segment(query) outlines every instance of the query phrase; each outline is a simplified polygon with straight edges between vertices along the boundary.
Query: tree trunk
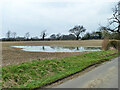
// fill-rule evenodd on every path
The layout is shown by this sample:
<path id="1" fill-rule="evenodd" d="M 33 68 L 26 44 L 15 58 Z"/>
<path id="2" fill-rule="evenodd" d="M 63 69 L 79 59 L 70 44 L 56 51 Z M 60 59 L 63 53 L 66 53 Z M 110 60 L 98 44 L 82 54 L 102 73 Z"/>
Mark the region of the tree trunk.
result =
<path id="1" fill-rule="evenodd" d="M 44 36 L 43 34 L 42 40 L 44 40 Z"/>
<path id="2" fill-rule="evenodd" d="M 77 35 L 76 40 L 79 40 L 79 36 L 78 37 Z"/>

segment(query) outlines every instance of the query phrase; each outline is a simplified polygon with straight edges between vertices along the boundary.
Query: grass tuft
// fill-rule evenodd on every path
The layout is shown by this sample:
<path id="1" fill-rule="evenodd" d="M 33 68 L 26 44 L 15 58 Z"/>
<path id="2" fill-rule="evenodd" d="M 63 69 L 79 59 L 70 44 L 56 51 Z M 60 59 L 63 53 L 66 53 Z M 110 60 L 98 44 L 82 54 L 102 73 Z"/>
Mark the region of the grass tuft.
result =
<path id="1" fill-rule="evenodd" d="M 34 88 L 41 87 L 47 84 L 70 75 L 82 70 L 91 65 L 113 58 L 117 56 L 116 51 L 117 50 L 109 50 L 107 51 L 99 51 L 88 53 L 83 54 L 81 55 L 69 57 L 64 58 L 60 59 L 46 60 L 41 61 L 37 60 L 31 61 L 33 62 L 28 62 L 17 65 L 3 66 L 2 69 L 2 80 L 3 78 L 2 87 L 5 88 Z"/>

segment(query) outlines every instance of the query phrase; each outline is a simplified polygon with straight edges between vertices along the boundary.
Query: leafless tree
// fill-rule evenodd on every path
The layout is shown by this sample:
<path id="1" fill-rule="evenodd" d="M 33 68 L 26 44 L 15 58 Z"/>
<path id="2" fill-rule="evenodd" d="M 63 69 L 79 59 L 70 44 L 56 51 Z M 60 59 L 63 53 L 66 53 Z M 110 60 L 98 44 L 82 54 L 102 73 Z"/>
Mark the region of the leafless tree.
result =
<path id="1" fill-rule="evenodd" d="M 25 34 L 25 38 L 28 39 L 29 39 L 30 35 L 30 33 L 28 32 L 26 33 Z"/>
<path id="2" fill-rule="evenodd" d="M 6 33 L 8 40 L 11 36 L 11 31 L 10 30 Z"/>
<path id="3" fill-rule="evenodd" d="M 80 36 L 80 34 L 81 34 L 87 30 L 82 26 L 78 25 L 80 26 L 75 26 L 75 27 L 69 30 L 69 32 L 74 34 L 76 36 L 76 40 L 79 40 Z"/>
<path id="4" fill-rule="evenodd" d="M 42 31 L 40 36 L 40 38 L 41 36 L 43 41 L 47 35 L 46 30 L 45 30 L 43 31 Z"/>
<path id="5" fill-rule="evenodd" d="M 12 35 L 15 40 L 17 33 L 15 32 L 13 32 Z"/>
<path id="6" fill-rule="evenodd" d="M 108 19 L 109 21 L 109 25 L 107 26 L 101 26 L 101 30 L 104 30 L 112 32 L 117 33 L 120 35 L 120 2 L 118 2 L 118 3 L 113 9 L 113 13 L 112 17 Z M 110 27 L 111 26 L 113 27 Z"/>
<path id="7" fill-rule="evenodd" d="M 54 34 L 53 34 L 49 37 L 52 39 L 56 39 L 56 35 Z"/>
<path id="8" fill-rule="evenodd" d="M 59 41 L 61 37 L 61 33 L 60 33 L 56 34 L 57 41 L 58 39 Z"/>

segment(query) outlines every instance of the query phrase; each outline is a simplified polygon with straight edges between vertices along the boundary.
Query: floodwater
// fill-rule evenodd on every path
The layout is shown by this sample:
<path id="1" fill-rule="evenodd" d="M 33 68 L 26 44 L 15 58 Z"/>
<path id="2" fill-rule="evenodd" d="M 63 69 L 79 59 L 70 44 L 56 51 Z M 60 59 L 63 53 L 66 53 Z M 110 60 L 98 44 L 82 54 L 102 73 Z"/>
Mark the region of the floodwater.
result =
<path id="1" fill-rule="evenodd" d="M 101 49 L 101 47 L 81 47 L 83 46 L 79 47 L 67 47 L 53 46 L 11 46 L 16 48 L 20 48 L 24 51 L 35 52 L 78 52 L 91 51 L 100 51 Z"/>

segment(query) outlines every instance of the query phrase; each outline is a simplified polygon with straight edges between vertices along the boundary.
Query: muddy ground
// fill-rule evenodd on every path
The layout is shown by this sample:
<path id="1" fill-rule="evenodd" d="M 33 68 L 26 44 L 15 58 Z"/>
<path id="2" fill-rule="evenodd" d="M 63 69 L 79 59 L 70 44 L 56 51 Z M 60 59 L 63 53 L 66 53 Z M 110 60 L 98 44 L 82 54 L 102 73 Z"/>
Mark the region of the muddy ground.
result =
<path id="1" fill-rule="evenodd" d="M 75 46 L 73 47 L 82 46 L 101 46 L 102 42 L 102 40 L 83 40 L 81 41 L 21 41 L 4 42 L 1 43 L 2 47 L 2 65 L 5 66 L 5 65 L 18 64 L 25 62 L 26 62 L 39 59 L 41 60 L 50 59 L 59 58 L 57 59 L 70 56 L 78 55 L 83 53 L 87 53 L 85 52 L 56 52 L 58 53 L 54 52 L 56 53 L 52 52 L 48 53 L 49 52 L 31 52 L 23 51 L 20 49 L 14 48 L 10 46 L 71 46 L 69 47 L 73 46 L 71 47 Z"/>

